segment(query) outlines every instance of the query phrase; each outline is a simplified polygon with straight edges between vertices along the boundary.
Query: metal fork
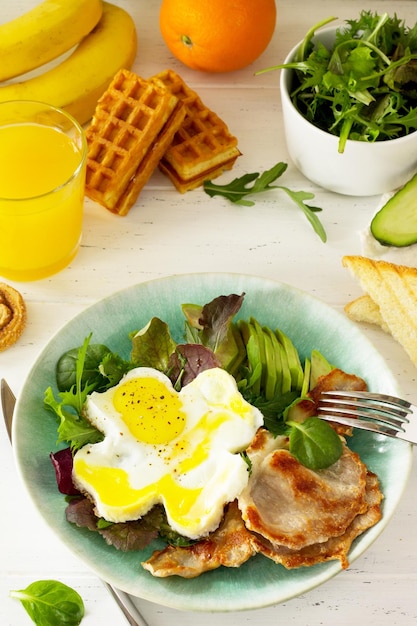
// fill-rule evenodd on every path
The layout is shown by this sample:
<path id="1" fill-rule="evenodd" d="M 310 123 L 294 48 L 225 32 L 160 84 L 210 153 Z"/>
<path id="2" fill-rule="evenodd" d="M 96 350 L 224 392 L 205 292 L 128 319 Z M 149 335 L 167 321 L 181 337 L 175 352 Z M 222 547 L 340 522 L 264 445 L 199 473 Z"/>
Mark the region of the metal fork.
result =
<path id="1" fill-rule="evenodd" d="M 354 391 L 335 391 L 322 392 L 318 405 L 318 415 L 321 419 L 377 433 L 404 440 L 413 444 L 417 444 L 417 407 L 407 401 L 394 396 L 377 393 Z"/>

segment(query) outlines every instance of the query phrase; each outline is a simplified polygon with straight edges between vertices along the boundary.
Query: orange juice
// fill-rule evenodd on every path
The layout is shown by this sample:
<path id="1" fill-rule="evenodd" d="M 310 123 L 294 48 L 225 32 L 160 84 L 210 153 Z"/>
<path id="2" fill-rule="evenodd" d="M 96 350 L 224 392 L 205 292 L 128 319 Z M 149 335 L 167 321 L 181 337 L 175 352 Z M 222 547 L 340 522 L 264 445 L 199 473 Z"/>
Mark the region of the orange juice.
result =
<path id="1" fill-rule="evenodd" d="M 65 268 L 77 252 L 81 236 L 85 174 L 85 145 L 75 140 L 57 127 L 43 123 L 25 122 L 2 124 L 0 106 L 0 276 L 16 280 L 33 280 L 47 276 Z"/>

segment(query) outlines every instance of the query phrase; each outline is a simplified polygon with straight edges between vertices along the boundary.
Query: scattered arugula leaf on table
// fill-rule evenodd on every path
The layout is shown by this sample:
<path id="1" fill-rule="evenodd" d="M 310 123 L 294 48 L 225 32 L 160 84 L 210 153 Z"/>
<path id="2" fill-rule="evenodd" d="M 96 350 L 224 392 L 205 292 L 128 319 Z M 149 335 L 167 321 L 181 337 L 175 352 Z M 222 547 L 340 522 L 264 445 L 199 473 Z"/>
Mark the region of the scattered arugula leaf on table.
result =
<path id="1" fill-rule="evenodd" d="M 271 168 L 260 174 L 259 172 L 245 174 L 237 178 L 226 184 L 216 184 L 209 180 L 204 182 L 204 191 L 211 197 L 218 195 L 225 197 L 231 202 L 243 206 L 253 206 L 256 202 L 246 199 L 248 196 L 264 192 L 273 189 L 279 189 L 285 192 L 304 213 L 314 230 L 323 242 L 327 242 L 327 236 L 324 227 L 316 214 L 323 210 L 318 207 L 311 206 L 305 202 L 314 198 L 314 194 L 310 192 L 298 191 L 293 191 L 285 186 L 271 184 L 276 180 L 287 170 L 287 164 L 283 162 L 279 162 Z"/>
<path id="2" fill-rule="evenodd" d="M 19 600 L 34 623 L 38 626 L 56 626 L 63 623 L 67 626 L 78 626 L 84 617 L 84 604 L 82 599 L 78 592 L 61 582 L 54 580 L 39 580 L 28 585 L 26 589 L 10 591 L 10 596 Z"/>

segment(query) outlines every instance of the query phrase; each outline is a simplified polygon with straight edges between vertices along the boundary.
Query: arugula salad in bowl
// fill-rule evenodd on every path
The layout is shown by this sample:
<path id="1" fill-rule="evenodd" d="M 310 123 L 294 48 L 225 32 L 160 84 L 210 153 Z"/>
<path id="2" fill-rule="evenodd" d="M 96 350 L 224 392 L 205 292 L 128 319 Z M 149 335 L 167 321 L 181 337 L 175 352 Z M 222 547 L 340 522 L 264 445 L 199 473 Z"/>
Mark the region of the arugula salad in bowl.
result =
<path id="1" fill-rule="evenodd" d="M 269 69 L 281 69 L 280 86 L 286 141 L 290 155 L 295 164 L 306 177 L 329 190 L 348 195 L 374 195 L 389 192 L 404 184 L 413 174 L 417 166 L 417 102 L 416 97 L 417 77 L 415 66 L 417 55 L 417 25 L 409 27 L 398 17 L 363 10 L 357 19 L 351 19 L 338 26 L 322 27 L 337 18 L 332 17 L 322 20 L 311 28 L 302 40 L 289 53 L 283 63 Z"/>
<path id="2" fill-rule="evenodd" d="M 378 354 L 347 320 L 321 303 L 284 285 L 240 275 L 189 275 L 154 281 L 119 293 L 88 309 L 61 331 L 35 365 L 17 405 L 15 433 L 18 464 L 32 496 L 53 529 L 104 578 L 128 592 L 175 607 L 196 610 L 236 610 L 284 600 L 322 582 L 348 566 L 381 531 L 395 507 L 400 492 L 391 485 L 393 463 L 396 482 L 406 483 L 409 446 L 402 447 L 402 462 L 398 464 L 398 443 L 367 433 L 354 433 L 339 425 L 330 425 L 316 417 L 316 402 L 324 389 L 374 389 L 382 384 L 385 391 L 395 391 L 395 382 Z M 33 437 L 30 457 L 22 428 Z M 241 591 L 256 588 L 257 593 L 248 600 Z"/>

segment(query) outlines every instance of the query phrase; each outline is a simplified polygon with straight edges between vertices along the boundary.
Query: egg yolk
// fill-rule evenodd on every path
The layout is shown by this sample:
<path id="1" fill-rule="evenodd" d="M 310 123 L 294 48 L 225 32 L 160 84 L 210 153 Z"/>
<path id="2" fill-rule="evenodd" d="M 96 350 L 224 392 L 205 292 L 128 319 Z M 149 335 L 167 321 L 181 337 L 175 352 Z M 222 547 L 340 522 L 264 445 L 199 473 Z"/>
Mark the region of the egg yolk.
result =
<path id="1" fill-rule="evenodd" d="M 115 408 L 121 415 L 123 420 L 134 437 L 141 442 L 152 444 L 163 444 L 175 439 L 183 430 L 187 419 L 182 409 L 182 404 L 177 392 L 170 392 L 163 383 L 152 378 L 132 378 L 117 388 L 114 395 L 113 402 Z"/>
<path id="2" fill-rule="evenodd" d="M 108 468 L 89 466 L 84 460 L 78 460 L 77 465 L 77 473 L 84 478 L 93 482 L 100 499 L 108 506 L 116 509 L 121 507 L 127 512 L 136 510 L 138 506 L 145 506 L 150 502 L 156 501 L 159 494 L 163 494 L 164 503 L 174 519 L 185 527 L 192 526 L 197 520 L 188 518 L 190 511 L 203 491 L 203 487 L 187 489 L 179 485 L 170 474 L 166 474 L 157 481 L 139 489 L 134 489 L 130 484 L 129 477 L 123 469 L 117 468 Z"/>

